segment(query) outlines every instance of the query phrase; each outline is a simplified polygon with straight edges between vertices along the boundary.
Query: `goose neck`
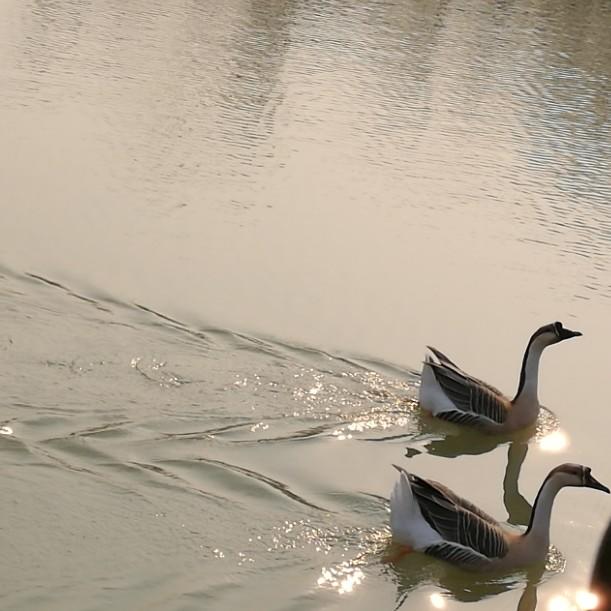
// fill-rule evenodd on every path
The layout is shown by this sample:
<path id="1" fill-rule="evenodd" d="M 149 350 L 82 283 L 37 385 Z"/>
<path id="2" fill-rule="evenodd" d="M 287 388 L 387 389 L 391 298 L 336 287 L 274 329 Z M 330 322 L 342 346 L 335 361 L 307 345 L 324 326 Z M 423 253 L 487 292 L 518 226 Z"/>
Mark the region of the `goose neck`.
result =
<path id="1" fill-rule="evenodd" d="M 551 518 L 551 512 L 555 498 L 559 491 L 564 486 L 558 480 L 553 477 L 548 477 L 544 482 L 537 495 L 534 505 L 529 526 L 524 536 L 546 542 L 545 551 L 549 543 L 549 534 Z"/>
<path id="2" fill-rule="evenodd" d="M 540 337 L 530 341 L 525 351 L 523 359 L 518 390 L 513 401 L 514 403 L 518 401 L 538 405 L 538 386 L 539 366 L 541 357 L 543 350 L 547 347 L 547 343 Z"/>

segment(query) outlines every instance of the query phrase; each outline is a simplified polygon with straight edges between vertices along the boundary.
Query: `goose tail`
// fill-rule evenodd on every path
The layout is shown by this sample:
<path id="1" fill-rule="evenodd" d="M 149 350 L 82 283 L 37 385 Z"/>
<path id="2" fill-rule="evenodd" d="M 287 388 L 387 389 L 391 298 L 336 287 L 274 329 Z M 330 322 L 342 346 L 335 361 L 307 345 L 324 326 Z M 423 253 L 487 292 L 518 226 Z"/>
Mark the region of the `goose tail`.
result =
<path id="1" fill-rule="evenodd" d="M 419 403 L 422 409 L 434 415 L 444 411 L 453 410 L 454 406 L 444 393 L 437 380 L 435 373 L 435 368 L 445 368 L 446 366 L 437 359 L 433 353 L 426 352 L 425 359 L 422 369 L 419 392 Z"/>
<path id="2" fill-rule="evenodd" d="M 423 362 L 424 365 L 433 364 L 440 364 L 440 359 L 436 355 L 434 349 L 427 345 Z"/>
<path id="3" fill-rule="evenodd" d="M 409 536 L 410 528 L 410 518 L 414 515 L 414 511 L 417 506 L 417 502 L 414 498 L 407 472 L 397 465 L 393 465 L 399 472 L 399 476 L 393 487 L 390 499 L 390 516 L 391 530 L 395 541 L 402 543 L 410 543 L 412 538 Z"/>
<path id="4" fill-rule="evenodd" d="M 442 538 L 439 533 L 430 526 L 423 516 L 417 499 L 414 495 L 410 481 L 409 473 L 401 467 L 393 465 L 399 472 L 399 476 L 393 487 L 390 499 L 390 520 L 393 539 L 396 543 L 408 546 L 415 550 L 422 550 L 430 546 L 442 542 Z"/>
<path id="5" fill-rule="evenodd" d="M 434 356 L 438 363 L 442 364 L 449 365 L 454 368 L 459 368 L 449 357 L 439 350 L 432 346 L 427 345 L 428 354 Z"/>

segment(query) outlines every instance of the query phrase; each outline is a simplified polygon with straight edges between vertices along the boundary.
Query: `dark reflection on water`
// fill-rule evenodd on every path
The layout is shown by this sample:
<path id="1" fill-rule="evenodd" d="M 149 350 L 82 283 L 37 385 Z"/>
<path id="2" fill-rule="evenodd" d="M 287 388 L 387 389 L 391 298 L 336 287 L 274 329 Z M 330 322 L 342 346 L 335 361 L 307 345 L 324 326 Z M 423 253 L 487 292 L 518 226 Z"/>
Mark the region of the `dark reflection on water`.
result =
<path id="1" fill-rule="evenodd" d="M 558 430 L 559 424 L 558 419 L 552 411 L 542 406 L 537 423 L 531 427 L 511 434 L 489 436 L 468 428 L 446 423 L 431 417 L 426 413 L 418 409 L 412 429 L 411 440 L 405 451 L 406 457 L 411 458 L 423 453 L 446 458 L 454 458 L 464 455 L 476 455 L 488 453 L 502 445 L 509 444 L 511 449 L 514 445 L 520 447 L 531 442 L 539 441 Z"/>
<path id="2" fill-rule="evenodd" d="M 521 611 L 535 611 L 537 604 L 537 588 L 541 584 L 563 570 L 563 560 L 554 549 L 551 561 L 530 568 L 526 570 L 502 574 L 474 574 L 435 561 L 417 554 L 412 554 L 399 564 L 389 565 L 388 571 L 397 586 L 397 600 L 395 609 L 409 608 L 409 594 L 413 589 L 427 585 L 434 585 L 440 590 L 431 596 L 431 608 L 444 608 L 443 599 L 448 599 L 466 603 L 474 603 L 513 590 L 521 591 L 517 609 Z"/>
<path id="3" fill-rule="evenodd" d="M 246 178 L 264 168 L 268 159 L 274 155 L 273 148 L 266 144 L 275 129 L 277 111 L 283 103 L 285 86 L 280 77 L 292 42 L 290 32 L 294 17 L 295 3 L 291 0 L 276 0 L 265 5 L 255 2 L 248 2 L 246 13 L 243 18 L 244 27 L 235 32 L 236 36 L 232 46 L 232 55 L 226 80 L 218 93 L 220 109 L 219 122 L 224 143 L 229 149 L 237 164 L 233 169 Z"/>
<path id="4" fill-rule="evenodd" d="M 521 494 L 518 487 L 520 472 L 528 451 L 528 445 L 525 443 L 511 443 L 508 448 L 507 465 L 503 481 L 503 499 L 508 515 L 507 521 L 511 524 L 525 526 L 529 523 L 533 507 Z"/>

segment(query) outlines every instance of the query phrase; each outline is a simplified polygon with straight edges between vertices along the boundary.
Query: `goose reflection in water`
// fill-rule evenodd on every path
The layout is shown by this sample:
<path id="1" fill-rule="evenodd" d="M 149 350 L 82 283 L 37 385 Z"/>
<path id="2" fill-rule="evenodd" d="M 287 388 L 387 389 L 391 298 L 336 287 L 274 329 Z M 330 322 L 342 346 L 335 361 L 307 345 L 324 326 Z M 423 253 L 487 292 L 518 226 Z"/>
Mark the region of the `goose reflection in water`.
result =
<path id="1" fill-rule="evenodd" d="M 475 430 L 466 429 L 450 423 L 440 422 L 426 414 L 421 414 L 414 424 L 414 428 L 418 431 L 411 439 L 406 449 L 406 456 L 410 458 L 422 453 L 430 454 L 441 457 L 452 458 L 464 455 L 479 455 L 492 451 L 501 445 L 514 442 L 523 443 L 534 441 L 545 451 L 560 451 L 566 448 L 569 441 L 566 433 L 559 429 L 559 421 L 553 412 L 547 408 L 541 407 L 539 418 L 535 425 L 513 433 L 491 436 L 482 434 Z"/>
<path id="2" fill-rule="evenodd" d="M 426 584 L 434 585 L 438 590 L 429 596 L 430 609 L 439 609 L 452 608 L 452 601 L 463 603 L 471 603 L 524 587 L 517 607 L 518 611 L 535 611 L 537 603 L 537 588 L 540 583 L 557 572 L 564 563 L 555 550 L 547 563 L 534 566 L 527 570 L 504 573 L 483 575 L 462 570 L 453 566 L 441 563 L 422 554 L 411 554 L 399 563 L 390 564 L 388 569 L 397 586 L 397 594 L 395 610 L 402 608 L 413 590 Z"/>

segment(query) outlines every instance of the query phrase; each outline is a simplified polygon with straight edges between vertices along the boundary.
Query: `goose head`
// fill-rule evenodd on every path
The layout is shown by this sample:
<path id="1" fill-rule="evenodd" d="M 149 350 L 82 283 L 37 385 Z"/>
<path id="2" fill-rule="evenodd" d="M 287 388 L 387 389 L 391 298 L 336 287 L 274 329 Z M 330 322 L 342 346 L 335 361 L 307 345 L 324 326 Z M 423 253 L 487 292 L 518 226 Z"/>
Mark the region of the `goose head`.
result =
<path id="1" fill-rule="evenodd" d="M 565 463 L 557 467 L 550 472 L 548 479 L 552 479 L 560 486 L 588 487 L 608 493 L 610 493 L 610 489 L 594 478 L 591 474 L 591 468 L 583 465 L 569 463 Z"/>
<path id="2" fill-rule="evenodd" d="M 554 344 L 571 338 L 580 336 L 583 334 L 578 331 L 574 331 L 564 327 L 560 321 L 541 326 L 533 335 L 530 342 L 538 341 L 536 342 L 546 346 Z"/>

